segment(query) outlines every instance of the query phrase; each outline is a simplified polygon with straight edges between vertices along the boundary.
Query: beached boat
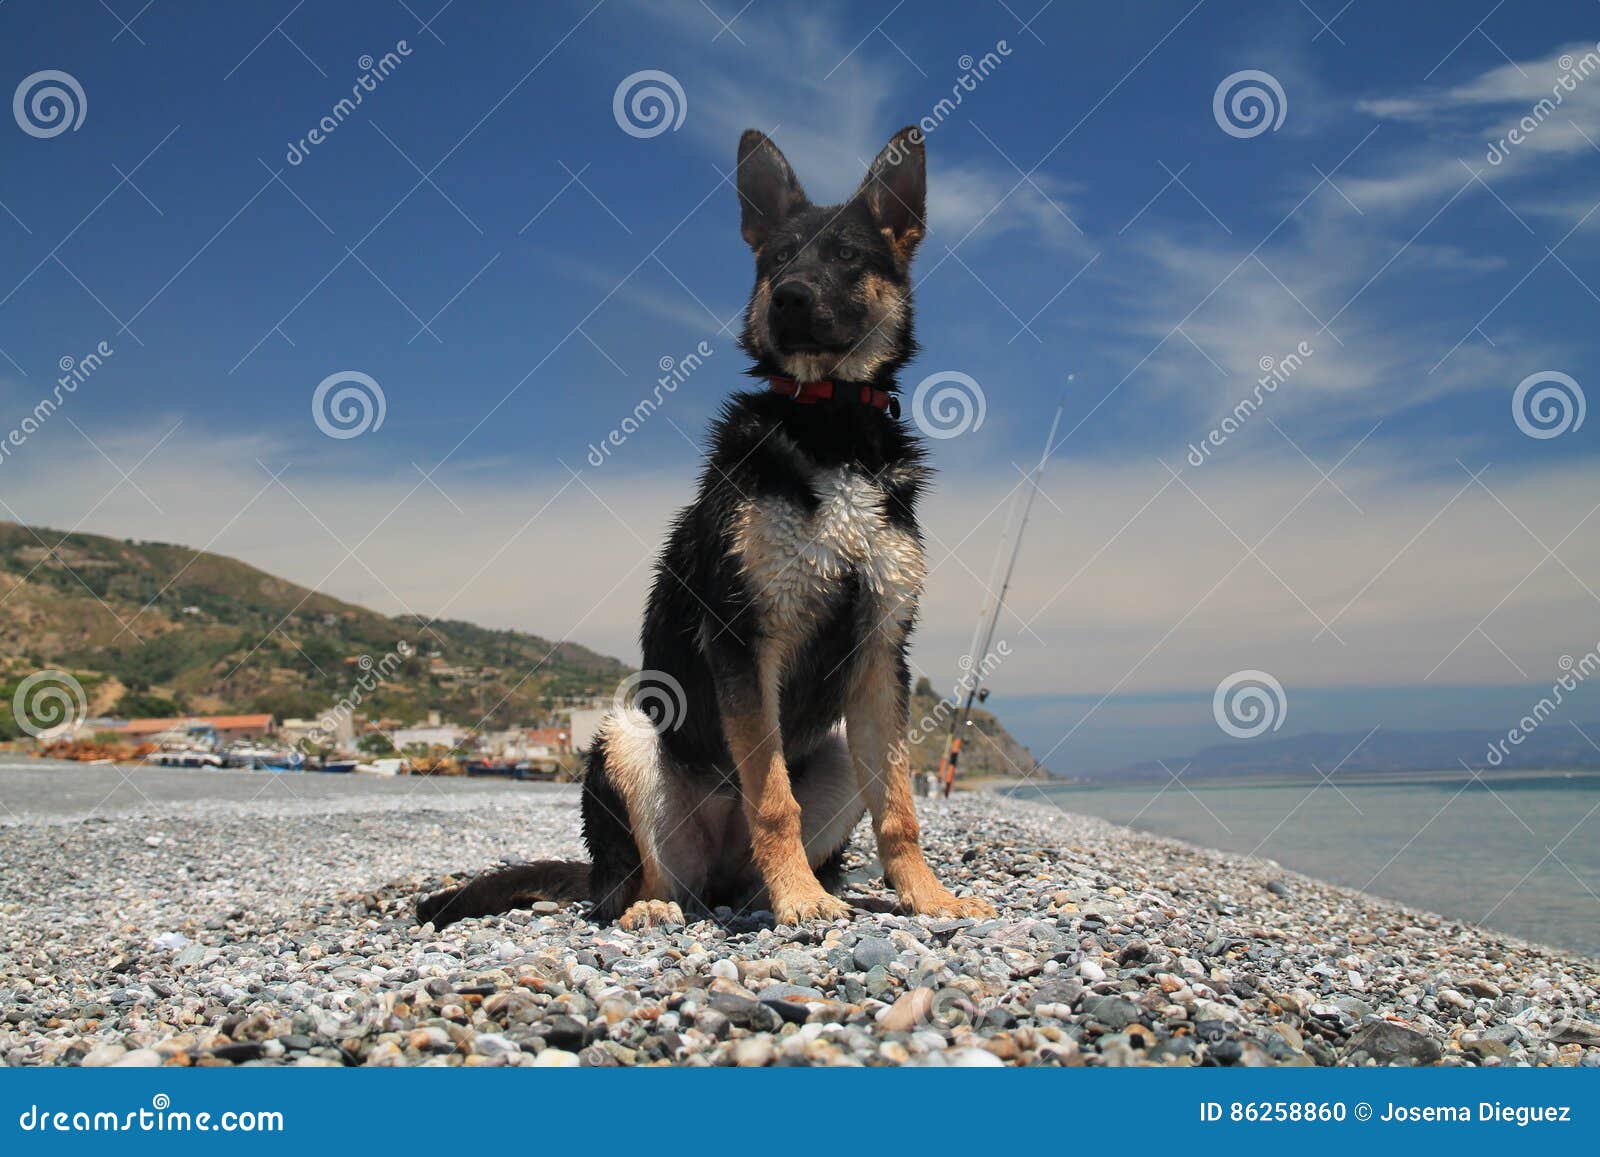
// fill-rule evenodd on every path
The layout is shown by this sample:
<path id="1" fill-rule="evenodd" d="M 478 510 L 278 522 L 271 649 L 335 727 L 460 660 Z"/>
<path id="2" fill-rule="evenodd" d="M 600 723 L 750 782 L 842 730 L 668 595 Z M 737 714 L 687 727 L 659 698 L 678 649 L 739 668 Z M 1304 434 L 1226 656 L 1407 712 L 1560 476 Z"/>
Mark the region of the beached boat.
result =
<path id="1" fill-rule="evenodd" d="M 197 748 L 173 748 L 160 750 L 151 753 L 145 757 L 145 762 L 156 766 L 192 768 L 221 768 L 225 766 L 225 760 L 223 756 L 214 751 Z"/>
<path id="2" fill-rule="evenodd" d="M 409 774 L 410 768 L 408 762 L 402 758 L 382 758 L 366 762 L 357 763 L 354 768 L 355 772 L 383 776 L 397 776 L 403 774 Z"/>
<path id="3" fill-rule="evenodd" d="M 286 771 L 300 771 L 304 765 L 304 756 L 292 749 L 247 741 L 242 741 L 229 746 L 224 754 L 227 766 L 255 770 Z"/>

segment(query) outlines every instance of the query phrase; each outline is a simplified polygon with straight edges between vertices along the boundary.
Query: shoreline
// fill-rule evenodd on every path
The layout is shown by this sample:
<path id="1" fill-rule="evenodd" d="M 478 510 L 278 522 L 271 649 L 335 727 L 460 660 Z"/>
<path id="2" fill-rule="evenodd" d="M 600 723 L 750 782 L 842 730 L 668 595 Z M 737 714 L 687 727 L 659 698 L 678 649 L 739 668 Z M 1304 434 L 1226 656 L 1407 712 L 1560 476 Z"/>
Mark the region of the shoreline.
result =
<path id="1" fill-rule="evenodd" d="M 744 1064 L 1555 1064 L 1600 1067 L 1600 962 L 1340 887 L 1257 860 L 978 790 L 947 802 L 919 800 L 931 863 L 952 888 L 982 894 L 1002 910 L 996 921 L 928 920 L 898 916 L 871 860 L 870 832 L 858 829 L 847 890 L 855 919 L 812 928 L 775 930 L 761 912 L 634 934 L 583 920 L 581 908 L 550 905 L 435 931 L 411 920 L 413 896 L 501 857 L 581 856 L 574 790 L 454 790 L 419 778 L 406 793 L 360 791 L 336 801 L 295 797 L 298 777 L 265 777 L 262 798 L 133 806 L 113 816 L 47 815 L 0 828 L 13 870 L 0 893 L 0 998 L 14 1010 L 0 1025 L 0 1058 L 8 1064 Z"/>

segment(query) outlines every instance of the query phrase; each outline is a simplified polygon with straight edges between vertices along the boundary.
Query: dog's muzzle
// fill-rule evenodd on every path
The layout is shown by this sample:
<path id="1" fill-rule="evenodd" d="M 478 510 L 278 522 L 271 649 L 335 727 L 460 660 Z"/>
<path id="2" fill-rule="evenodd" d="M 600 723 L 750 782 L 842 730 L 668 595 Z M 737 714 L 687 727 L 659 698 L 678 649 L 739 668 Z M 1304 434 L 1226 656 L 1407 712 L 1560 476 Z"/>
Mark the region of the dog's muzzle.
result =
<path id="1" fill-rule="evenodd" d="M 815 295 L 813 290 L 803 282 L 792 280 L 778 285 L 773 291 L 769 308 L 769 318 L 774 337 L 781 348 L 789 350 L 819 346 L 815 330 Z"/>

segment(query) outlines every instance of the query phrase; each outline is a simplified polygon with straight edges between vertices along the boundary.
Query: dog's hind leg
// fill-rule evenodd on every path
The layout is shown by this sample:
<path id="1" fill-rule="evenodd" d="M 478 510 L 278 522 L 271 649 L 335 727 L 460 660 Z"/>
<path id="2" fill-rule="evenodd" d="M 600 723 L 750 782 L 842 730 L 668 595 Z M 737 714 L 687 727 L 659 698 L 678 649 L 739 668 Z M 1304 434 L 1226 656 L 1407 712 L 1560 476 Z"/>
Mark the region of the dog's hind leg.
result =
<path id="1" fill-rule="evenodd" d="M 615 921 L 627 910 L 637 896 L 643 871 L 643 862 L 635 837 L 627 803 L 618 783 L 619 777 L 610 766 L 618 756 L 618 744 L 611 734 L 607 719 L 588 754 L 581 803 L 583 836 L 592 860 L 590 883 L 591 918 L 602 923 Z"/>
<path id="2" fill-rule="evenodd" d="M 857 775 L 871 812 L 878 850 L 887 882 L 895 889 L 903 906 L 913 914 L 944 916 L 994 916 L 994 908 L 976 897 L 958 898 L 939 882 L 927 863 L 920 845 L 920 828 L 912 794 L 906 733 L 909 710 L 909 674 L 902 651 L 886 639 L 874 638 L 867 643 L 847 706 L 847 737 Z"/>
<path id="3" fill-rule="evenodd" d="M 595 920 L 617 920 L 627 929 L 684 922 L 683 904 L 700 905 L 710 865 L 720 851 L 717 835 L 726 825 L 706 812 L 719 810 L 715 802 L 673 763 L 647 715 L 632 707 L 609 716 L 592 753 L 585 783 L 584 808 L 585 836 L 595 863 L 591 887 Z"/>

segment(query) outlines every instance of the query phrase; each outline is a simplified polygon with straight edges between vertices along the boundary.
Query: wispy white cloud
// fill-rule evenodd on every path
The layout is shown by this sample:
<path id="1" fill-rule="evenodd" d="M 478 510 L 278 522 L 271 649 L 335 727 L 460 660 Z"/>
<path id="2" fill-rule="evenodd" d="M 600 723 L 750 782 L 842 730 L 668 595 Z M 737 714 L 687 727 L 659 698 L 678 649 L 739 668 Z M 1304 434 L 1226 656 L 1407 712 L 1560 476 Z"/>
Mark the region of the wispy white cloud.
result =
<path id="1" fill-rule="evenodd" d="M 1567 164 L 1600 161 L 1600 47 L 1593 42 L 1574 42 L 1538 58 L 1502 64 L 1459 85 L 1426 87 L 1406 94 L 1372 97 L 1357 104 L 1360 110 L 1381 119 L 1426 127 L 1428 141 L 1405 152 L 1400 161 L 1361 166 L 1344 188 L 1362 209 L 1401 210 L 1454 191 L 1469 179 L 1467 166 L 1492 184 L 1553 176 L 1553 170 Z"/>
<path id="2" fill-rule="evenodd" d="M 1407 447 L 1372 439 L 1334 474 L 1337 492 L 1266 428 L 1199 469 L 1172 458 L 1180 482 L 1154 459 L 1053 465 L 1020 565 L 1003 630 L 1013 652 L 993 680 L 1003 694 L 1140 692 L 1204 689 L 1241 667 L 1268 669 L 1289 685 L 1500 684 L 1543 678 L 1561 655 L 1586 650 L 1599 639 L 1600 537 L 1592 532 L 1600 471 L 1593 463 L 1490 469 L 1477 486 L 1464 470 L 1448 477 L 1415 474 Z M 255 460 L 280 468 L 272 444 L 184 428 L 134 477 L 165 514 L 125 486 L 102 503 L 83 530 L 211 547 L 298 582 L 387 611 L 412 610 L 575 639 L 633 661 L 652 560 L 672 512 L 692 494 L 690 474 L 630 475 L 609 465 L 574 480 L 564 472 L 518 468 L 492 475 L 441 473 L 438 491 L 405 469 L 329 475 L 322 463 L 291 466 L 278 487 Z M 912 661 L 943 686 L 965 651 L 1006 521 L 1008 478 L 951 477 L 924 504 L 931 572 Z M 105 462 L 31 452 L 8 464 L 7 500 L 30 523 L 68 529 L 119 480 Z M 107 432 L 101 442 L 118 461 L 132 462 L 153 442 L 152 431 Z M 935 462 L 954 466 L 959 445 L 935 446 Z M 1560 549 L 1548 560 L 1538 540 Z"/>
<path id="3" fill-rule="evenodd" d="M 1021 229 L 1054 246 L 1082 247 L 1069 185 L 1042 173 L 1026 182 L 998 152 L 990 159 L 972 159 L 973 147 L 991 153 L 969 122 L 982 107 L 982 87 L 954 111 L 934 111 L 945 91 L 938 91 L 928 107 L 905 99 L 902 69 L 911 70 L 887 41 L 846 31 L 845 23 L 872 27 L 860 12 L 847 22 L 840 13 L 817 7 L 752 8 L 735 26 L 744 45 L 736 55 L 710 58 L 693 74 L 689 98 L 693 111 L 683 130 L 698 135 L 723 170 L 733 167 L 736 142 L 744 129 L 754 127 L 770 133 L 787 155 L 813 200 L 824 203 L 846 199 L 859 184 L 871 160 L 898 128 L 927 119 L 936 126 L 928 133 L 930 227 L 949 245 L 969 234 L 979 244 Z M 702 43 L 717 27 L 698 5 L 651 5 L 642 10 L 674 35 Z M 765 69 L 783 67 L 788 81 L 805 89 L 805 99 L 797 99 L 788 85 L 779 93 L 763 82 Z M 943 143 L 959 133 L 964 137 L 959 147 Z M 996 71 L 1015 66 L 1002 61 Z"/>

